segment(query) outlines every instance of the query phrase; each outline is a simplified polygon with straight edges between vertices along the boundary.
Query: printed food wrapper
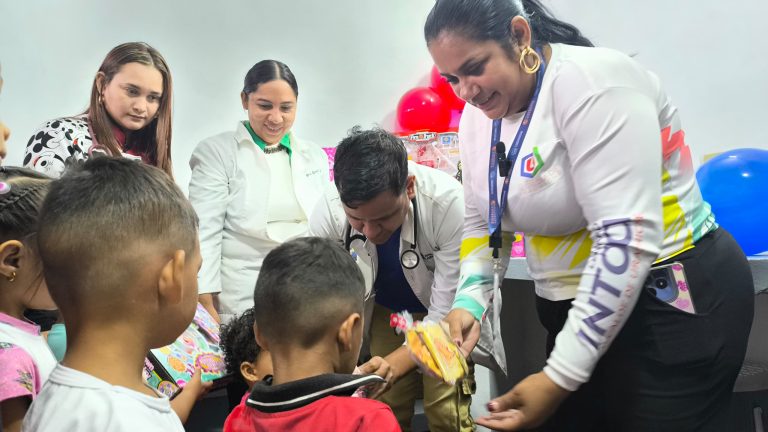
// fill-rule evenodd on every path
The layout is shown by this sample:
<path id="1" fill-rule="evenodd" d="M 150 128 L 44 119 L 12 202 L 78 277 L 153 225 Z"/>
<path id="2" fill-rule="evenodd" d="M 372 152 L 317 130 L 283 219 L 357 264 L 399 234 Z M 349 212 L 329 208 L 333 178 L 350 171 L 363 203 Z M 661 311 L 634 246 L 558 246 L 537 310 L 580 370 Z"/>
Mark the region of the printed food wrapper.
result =
<path id="1" fill-rule="evenodd" d="M 184 332 L 172 344 L 159 348 L 150 350 L 145 362 L 144 376 L 148 384 L 162 393 L 170 397 L 174 396 L 191 380 L 196 366 L 201 369 L 203 382 L 215 380 L 224 376 L 226 372 L 223 354 L 219 346 L 220 339 L 219 332 L 219 326 L 203 306 L 198 304 L 195 316 L 192 322 Z"/>
<path id="2" fill-rule="evenodd" d="M 468 370 L 468 366 L 464 357 L 445 331 L 438 323 L 424 322 L 414 322 L 410 314 L 406 311 L 392 315 L 390 325 L 399 331 L 405 333 L 406 344 L 414 360 L 424 372 L 437 377 L 449 384 L 453 385 L 465 376 Z"/>

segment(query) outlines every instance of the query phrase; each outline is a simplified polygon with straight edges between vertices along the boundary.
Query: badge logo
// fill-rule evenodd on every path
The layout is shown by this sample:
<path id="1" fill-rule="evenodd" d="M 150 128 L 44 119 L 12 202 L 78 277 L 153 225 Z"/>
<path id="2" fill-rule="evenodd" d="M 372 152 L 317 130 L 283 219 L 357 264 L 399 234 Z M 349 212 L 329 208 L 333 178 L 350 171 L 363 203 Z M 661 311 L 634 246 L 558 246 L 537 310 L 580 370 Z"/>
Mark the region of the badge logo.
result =
<path id="1" fill-rule="evenodd" d="M 533 178 L 541 169 L 544 165 L 544 162 L 539 153 L 538 147 L 534 147 L 533 152 L 525 156 L 521 161 L 520 170 L 520 174 L 522 177 Z"/>

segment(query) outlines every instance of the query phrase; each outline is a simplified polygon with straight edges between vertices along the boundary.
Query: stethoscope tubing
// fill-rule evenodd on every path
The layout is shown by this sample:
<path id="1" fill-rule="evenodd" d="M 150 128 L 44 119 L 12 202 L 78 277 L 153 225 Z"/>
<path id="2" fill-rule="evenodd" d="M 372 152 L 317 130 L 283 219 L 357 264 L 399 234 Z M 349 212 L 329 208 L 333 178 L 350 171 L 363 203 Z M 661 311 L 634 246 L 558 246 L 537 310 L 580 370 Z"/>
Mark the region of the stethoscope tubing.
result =
<path id="1" fill-rule="evenodd" d="M 413 208 L 414 220 L 414 240 L 409 249 L 403 251 L 400 257 L 400 262 L 402 267 L 410 270 L 416 268 L 419 264 L 421 260 L 419 254 L 416 250 L 416 246 L 418 241 L 418 211 L 415 198 L 411 200 Z M 367 237 L 361 233 L 351 235 L 352 229 L 351 224 L 347 221 L 345 232 L 344 246 L 347 251 L 351 252 L 351 243 L 356 240 L 367 242 Z"/>

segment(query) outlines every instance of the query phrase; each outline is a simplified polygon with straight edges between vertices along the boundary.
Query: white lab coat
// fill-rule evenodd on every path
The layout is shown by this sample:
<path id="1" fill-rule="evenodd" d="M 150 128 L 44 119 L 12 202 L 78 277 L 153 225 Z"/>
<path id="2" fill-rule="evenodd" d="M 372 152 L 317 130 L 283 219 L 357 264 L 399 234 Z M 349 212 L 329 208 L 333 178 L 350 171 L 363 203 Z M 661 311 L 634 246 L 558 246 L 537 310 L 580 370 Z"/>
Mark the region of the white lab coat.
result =
<path id="1" fill-rule="evenodd" d="M 464 219 L 464 200 L 462 186 L 458 181 L 447 174 L 437 170 L 409 162 L 409 173 L 415 176 L 418 223 L 416 251 L 420 256 L 419 265 L 413 269 L 403 269 L 404 275 L 415 295 L 428 311 L 425 320 L 438 321 L 444 317 L 451 308 L 457 287 L 459 275 L 459 255 Z M 336 188 L 332 186 L 325 191 L 325 200 L 319 202 L 310 219 L 310 235 L 334 239 L 344 246 L 349 226 Z M 376 245 L 368 241 L 356 240 L 350 244 L 366 281 L 366 294 L 368 306 L 372 305 L 372 287 L 376 277 L 378 259 Z M 411 205 L 401 228 L 400 253 L 409 249 L 413 241 L 414 231 L 413 205 Z M 350 236 L 361 234 L 353 229 Z M 371 321 L 367 315 L 365 322 Z"/>
<path id="2" fill-rule="evenodd" d="M 244 125 L 238 121 L 236 130 L 208 138 L 199 143 L 189 160 L 192 172 L 189 190 L 189 198 L 196 211 L 200 221 L 199 237 L 203 263 L 198 277 L 200 294 L 219 293 L 219 311 L 224 321 L 234 314 L 238 314 L 253 306 L 253 291 L 264 256 L 280 243 L 270 238 L 267 229 L 267 216 L 271 176 L 264 152 L 255 144 Z M 294 194 L 307 219 L 330 182 L 327 155 L 319 146 L 296 138 L 291 134 L 291 165 Z"/>

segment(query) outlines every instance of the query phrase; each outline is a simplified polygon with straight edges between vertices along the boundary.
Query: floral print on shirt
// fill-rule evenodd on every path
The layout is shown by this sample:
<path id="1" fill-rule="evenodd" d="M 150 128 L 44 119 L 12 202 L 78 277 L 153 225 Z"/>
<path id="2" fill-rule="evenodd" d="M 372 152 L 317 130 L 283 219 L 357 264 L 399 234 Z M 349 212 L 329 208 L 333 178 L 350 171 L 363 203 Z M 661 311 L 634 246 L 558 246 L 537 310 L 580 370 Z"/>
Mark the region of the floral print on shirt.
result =
<path id="1" fill-rule="evenodd" d="M 37 375 L 37 370 L 33 360 L 29 354 L 23 349 L 17 345 L 5 342 L 0 342 L 0 401 L 27 396 L 33 398 L 40 390 Z"/>

